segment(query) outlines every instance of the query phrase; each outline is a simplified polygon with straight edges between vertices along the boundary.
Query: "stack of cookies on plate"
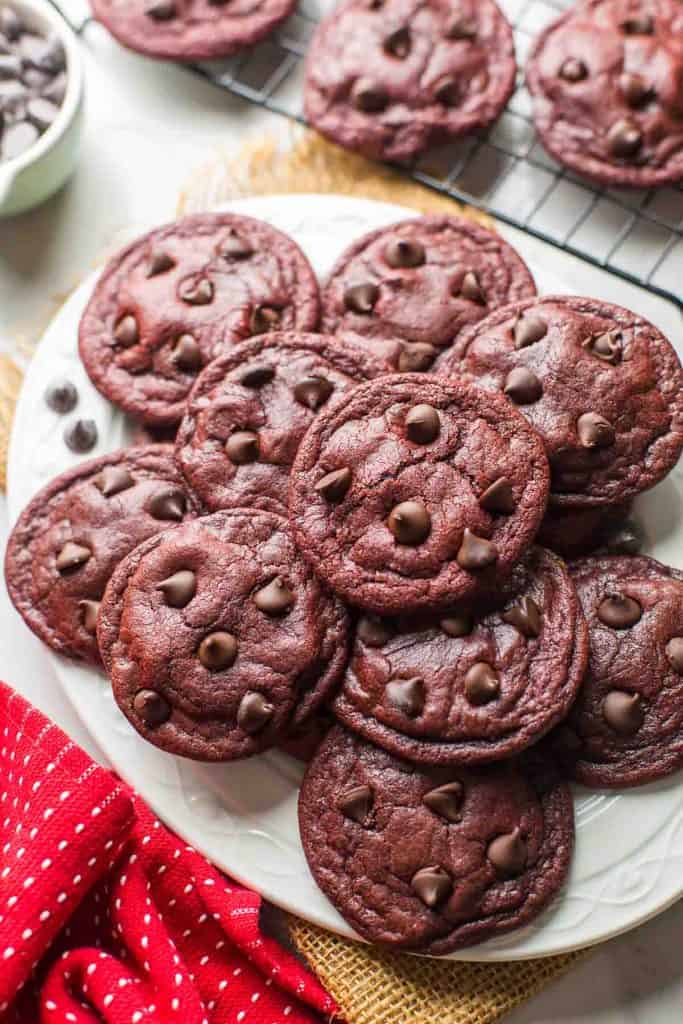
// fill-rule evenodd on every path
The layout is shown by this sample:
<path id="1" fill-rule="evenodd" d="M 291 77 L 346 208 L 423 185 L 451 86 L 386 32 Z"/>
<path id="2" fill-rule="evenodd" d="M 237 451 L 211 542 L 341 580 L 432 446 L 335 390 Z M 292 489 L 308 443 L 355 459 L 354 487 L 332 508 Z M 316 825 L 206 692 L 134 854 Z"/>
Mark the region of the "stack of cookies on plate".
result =
<path id="1" fill-rule="evenodd" d="M 683 449 L 683 371 L 670 343 L 644 318 L 607 302 L 566 296 L 540 297 L 522 259 L 498 236 L 471 221 L 437 216 L 404 221 L 363 237 L 341 257 L 321 289 L 297 244 L 265 223 L 224 213 L 193 216 L 152 232 L 120 253 L 102 273 L 80 324 L 80 354 L 91 380 L 109 400 L 154 430 L 175 433 L 175 444 L 142 444 L 79 464 L 40 492 L 20 516 L 9 543 L 5 570 L 12 600 L 33 630 L 58 653 L 106 668 L 119 708 L 143 737 L 166 751 L 203 761 L 228 761 L 311 738 L 316 749 L 301 788 L 300 822 L 303 847 L 316 881 L 355 929 L 370 940 L 439 955 L 523 925 L 544 908 L 566 879 L 573 846 L 573 803 L 567 780 L 621 788 L 663 777 L 683 764 L 683 574 L 635 553 L 638 537 L 622 520 L 633 498 L 666 477 Z M 70 406 L 67 386 L 48 394 L 52 406 Z"/>

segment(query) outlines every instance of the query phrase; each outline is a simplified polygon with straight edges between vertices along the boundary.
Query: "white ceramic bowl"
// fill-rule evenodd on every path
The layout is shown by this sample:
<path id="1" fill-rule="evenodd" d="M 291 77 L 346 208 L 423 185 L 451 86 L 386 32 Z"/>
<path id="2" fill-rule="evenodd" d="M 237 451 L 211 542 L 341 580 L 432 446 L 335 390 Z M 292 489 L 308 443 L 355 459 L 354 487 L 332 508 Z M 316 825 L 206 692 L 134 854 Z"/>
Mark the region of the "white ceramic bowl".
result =
<path id="1" fill-rule="evenodd" d="M 77 38 L 67 23 L 47 0 L 8 0 L 29 26 L 40 32 L 55 35 L 60 39 L 66 54 L 67 85 L 65 96 L 57 117 L 41 137 L 26 151 L 13 159 L 0 162 L 0 218 L 16 214 L 41 203 L 62 186 L 75 168 L 79 147 L 83 113 L 84 71 L 83 59 Z"/>

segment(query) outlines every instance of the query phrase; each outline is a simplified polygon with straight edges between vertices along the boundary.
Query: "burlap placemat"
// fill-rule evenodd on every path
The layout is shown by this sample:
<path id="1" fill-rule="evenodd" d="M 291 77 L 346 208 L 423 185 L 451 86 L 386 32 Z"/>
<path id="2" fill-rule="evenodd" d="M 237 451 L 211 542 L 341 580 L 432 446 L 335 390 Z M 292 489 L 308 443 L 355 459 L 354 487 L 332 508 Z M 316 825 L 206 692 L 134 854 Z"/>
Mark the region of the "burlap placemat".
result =
<path id="1" fill-rule="evenodd" d="M 284 921 L 291 941 L 337 1001 L 348 1024 L 489 1024 L 532 996 L 585 955 L 586 951 L 540 959 L 492 964 L 441 961 L 387 952 L 364 944 L 348 941 L 289 915 Z M 425 212 L 459 212 L 488 224 L 488 217 L 409 181 L 398 174 L 330 144 L 310 133 L 295 129 L 288 138 L 267 138 L 247 144 L 239 153 L 215 159 L 198 170 L 180 193 L 178 214 L 199 211 L 226 200 L 251 195 L 322 192 L 350 194 L 391 201 Z M 0 355 L 0 485 L 4 490 L 6 458 L 13 409 L 21 381 L 21 371 L 10 358 Z"/>

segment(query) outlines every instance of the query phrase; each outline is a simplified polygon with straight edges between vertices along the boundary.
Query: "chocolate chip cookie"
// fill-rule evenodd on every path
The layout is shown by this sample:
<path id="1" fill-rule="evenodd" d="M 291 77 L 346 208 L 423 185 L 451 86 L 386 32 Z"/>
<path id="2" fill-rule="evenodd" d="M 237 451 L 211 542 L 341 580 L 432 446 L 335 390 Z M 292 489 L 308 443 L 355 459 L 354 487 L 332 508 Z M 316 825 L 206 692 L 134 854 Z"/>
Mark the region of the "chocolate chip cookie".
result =
<path id="1" fill-rule="evenodd" d="M 554 554 L 534 547 L 492 598 L 455 607 L 436 615 L 360 618 L 342 691 L 333 704 L 335 713 L 346 726 L 398 756 L 422 763 L 477 764 L 502 759 L 527 748 L 564 718 L 576 696 L 585 670 L 588 653 L 587 633 L 576 594 L 563 562 Z"/>
<path id="2" fill-rule="evenodd" d="M 293 726 L 301 725 L 327 697 L 343 671 L 347 654 L 348 617 L 342 605 L 326 592 L 297 553 L 284 518 L 263 511 L 235 509 L 213 513 L 165 533 L 139 546 L 115 569 L 104 598 L 98 624 L 98 637 L 118 706 L 141 735 L 166 751 L 199 760 L 222 761 L 249 756 L 275 744 Z"/>
<path id="3" fill-rule="evenodd" d="M 508 305 L 465 332 L 439 365 L 439 373 L 467 378 L 492 391 L 502 391 L 520 410 L 544 439 L 552 473 L 551 504 L 577 508 L 619 504 L 658 483 L 675 465 L 683 448 L 683 372 L 676 352 L 657 328 L 635 313 L 603 301 L 569 296 L 549 296 Z"/>
<path id="4" fill-rule="evenodd" d="M 533 278 L 519 255 L 497 235 L 470 219 L 440 216 L 427 216 L 404 221 L 372 232 L 359 239 L 337 260 L 322 293 L 322 330 L 343 335 L 364 349 L 379 354 L 401 372 L 429 370 L 438 354 L 449 348 L 465 327 L 475 324 L 501 305 L 536 295 Z"/>
<path id="5" fill-rule="evenodd" d="M 299 800 L 299 820 L 304 851 L 316 882 L 348 922 L 368 941 L 439 956 L 523 926 L 537 916 L 564 884 L 571 858 L 574 838 L 572 798 L 567 785 L 559 781 L 551 764 L 537 757 L 506 762 L 480 770 L 416 767 L 337 728 L 328 735 L 305 774 Z"/>
<path id="6" fill-rule="evenodd" d="M 545 515 L 538 532 L 537 543 L 556 552 L 566 559 L 575 559 L 598 551 L 611 554 L 635 554 L 639 552 L 644 539 L 643 531 L 639 524 L 629 516 L 633 503 L 627 502 L 613 506 L 601 506 L 578 509 L 550 506 Z"/>
<path id="7" fill-rule="evenodd" d="M 434 145 L 487 127 L 500 115 L 514 87 L 516 70 L 512 30 L 494 0 L 347 0 L 322 21 L 313 39 L 307 61 L 304 101 L 306 116 L 313 126 L 334 142 L 373 158 L 402 162 Z"/>
<path id="8" fill-rule="evenodd" d="M 315 329 L 319 315 L 318 283 L 305 256 L 291 239 L 262 221 L 226 212 L 192 215 L 142 236 L 112 259 L 103 272 L 82 318 L 79 334 L 80 355 L 92 382 L 108 399 L 142 421 L 159 426 L 178 422 L 183 414 L 185 401 L 200 370 L 234 343 L 279 328 L 305 330 Z"/>
<path id="9" fill-rule="evenodd" d="M 96 637 L 97 612 L 109 577 L 117 563 L 143 540 L 195 515 L 200 509 L 175 466 L 171 446 L 149 445 L 120 451 L 85 462 L 55 478 L 33 498 L 19 518 L 9 539 L 5 561 L 5 576 L 11 600 L 33 632 L 58 653 L 97 665 L 100 661 Z"/>
<path id="10" fill-rule="evenodd" d="M 358 386 L 344 402 L 320 413 L 300 443 L 290 479 L 290 514 L 297 543 L 322 580 L 351 603 L 381 614 L 444 606 L 477 593 L 508 573 L 532 541 L 544 512 L 548 485 L 548 469 L 541 440 L 506 400 L 473 387 L 421 374 L 396 374 Z"/>
<path id="11" fill-rule="evenodd" d="M 94 15 L 123 45 L 151 57 L 181 61 L 206 60 L 229 56 L 244 48 L 252 46 L 271 33 L 276 26 L 291 14 L 296 5 L 295 0 L 217 0 L 102 0 L 90 0 Z"/>
<path id="12" fill-rule="evenodd" d="M 534 97 L 534 120 L 544 145 L 558 161 L 595 182 L 611 186 L 653 187 L 683 179 L 683 8 L 678 0 L 583 0 L 550 24 L 540 35 L 531 52 L 526 73 L 528 85 Z"/>
<path id="13" fill-rule="evenodd" d="M 181 470 L 206 507 L 213 511 L 225 507 L 254 506 L 287 515 L 287 493 L 291 466 L 302 437 L 318 413 L 358 383 L 391 371 L 388 365 L 335 338 L 297 332 L 278 332 L 254 338 L 233 348 L 213 362 L 201 373 L 191 394 L 176 440 L 176 457 Z"/>
<path id="14" fill-rule="evenodd" d="M 573 778 L 589 786 L 608 787 L 636 786 L 665 776 L 683 767 L 683 574 L 646 557 L 605 557 L 580 559 L 570 567 L 589 628 L 590 650 L 587 674 L 567 721 L 554 732 L 551 746 Z"/>

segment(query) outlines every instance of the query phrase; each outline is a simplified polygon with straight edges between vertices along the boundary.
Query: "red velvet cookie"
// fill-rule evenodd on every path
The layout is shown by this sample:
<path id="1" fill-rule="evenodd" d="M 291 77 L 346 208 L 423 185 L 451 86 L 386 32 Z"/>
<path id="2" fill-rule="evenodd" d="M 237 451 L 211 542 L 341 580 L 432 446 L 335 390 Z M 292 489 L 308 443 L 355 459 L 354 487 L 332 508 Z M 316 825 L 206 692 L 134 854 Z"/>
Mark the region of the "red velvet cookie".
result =
<path id="1" fill-rule="evenodd" d="M 566 559 L 575 559 L 598 551 L 608 554 L 637 554 L 643 543 L 643 533 L 639 525 L 633 520 L 628 518 L 633 503 L 627 502 L 620 505 L 591 507 L 579 509 L 551 506 L 547 510 L 538 532 L 537 543 L 559 554 Z"/>
<path id="2" fill-rule="evenodd" d="M 305 854 L 317 884 L 353 928 L 371 942 L 439 956 L 521 927 L 535 918 L 558 892 L 566 878 L 572 854 L 574 834 L 572 797 L 567 785 L 560 782 L 551 764 L 535 755 L 479 769 L 419 767 L 398 759 L 338 728 L 329 733 L 306 772 L 299 798 L 299 822 Z"/>
<path id="3" fill-rule="evenodd" d="M 201 368 L 236 342 L 278 328 L 307 331 L 316 327 L 319 315 L 318 283 L 305 256 L 291 239 L 262 221 L 229 213 L 209 213 L 189 216 L 144 235 L 113 258 L 102 273 L 81 321 L 79 336 L 80 356 L 93 383 L 108 399 L 142 421 L 159 426 L 178 422 L 183 415 L 185 401 Z"/>
<path id="4" fill-rule="evenodd" d="M 323 331 L 341 334 L 367 351 L 376 353 L 401 372 L 429 370 L 437 356 L 450 347 L 461 332 L 502 305 L 536 295 L 534 280 L 521 258 L 501 237 L 470 219 L 444 216 L 428 216 L 404 221 L 372 232 L 359 239 L 339 258 L 322 292 Z"/>

